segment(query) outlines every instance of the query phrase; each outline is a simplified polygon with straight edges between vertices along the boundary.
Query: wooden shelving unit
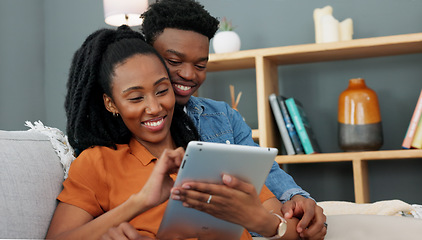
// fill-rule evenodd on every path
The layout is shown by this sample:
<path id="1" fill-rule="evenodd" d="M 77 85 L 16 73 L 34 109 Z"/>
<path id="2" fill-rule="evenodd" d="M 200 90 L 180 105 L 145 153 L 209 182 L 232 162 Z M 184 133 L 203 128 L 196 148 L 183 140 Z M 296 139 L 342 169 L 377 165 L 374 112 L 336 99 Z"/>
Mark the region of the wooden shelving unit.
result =
<path id="1" fill-rule="evenodd" d="M 277 147 L 280 141 L 274 133 L 278 131 L 272 116 L 268 96 L 273 93 L 278 94 L 278 66 L 283 65 L 365 58 L 399 55 L 417 53 L 422 53 L 422 33 L 407 34 L 361 39 L 357 39 L 349 41 L 331 43 L 309 44 L 268 48 L 240 51 L 232 53 L 216 54 L 211 54 L 207 68 L 209 72 L 254 68 L 256 72 L 258 129 L 252 131 L 254 139 L 259 140 L 259 145 L 267 147 Z M 275 160 L 280 164 L 316 163 L 329 162 L 342 162 L 347 161 L 352 162 L 353 166 L 355 191 L 355 202 L 360 203 L 369 202 L 369 195 L 367 165 L 367 161 L 374 160 L 384 160 L 422 158 L 422 150 L 389 150 L 380 151 L 337 153 L 325 153 L 309 155 L 298 155 L 294 156 L 280 155 Z"/>

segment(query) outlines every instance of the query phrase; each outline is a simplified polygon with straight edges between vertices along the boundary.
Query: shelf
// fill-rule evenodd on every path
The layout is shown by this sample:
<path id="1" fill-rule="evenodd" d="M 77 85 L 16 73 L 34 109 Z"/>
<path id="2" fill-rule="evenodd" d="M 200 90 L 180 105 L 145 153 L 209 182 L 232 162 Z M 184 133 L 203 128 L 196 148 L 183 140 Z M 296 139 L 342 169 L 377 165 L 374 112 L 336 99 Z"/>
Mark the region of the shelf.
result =
<path id="1" fill-rule="evenodd" d="M 306 155 L 280 155 L 276 157 L 276 161 L 280 164 L 290 164 L 311 163 L 334 162 L 344 162 L 356 160 L 384 160 L 405 159 L 409 159 L 422 158 L 422 149 L 404 149 L 402 150 L 393 150 L 373 151 L 351 152 L 325 153 L 321 153 Z"/>
<path id="2" fill-rule="evenodd" d="M 422 53 L 422 33 L 414 33 L 408 34 L 351 40 L 347 41 L 331 43 L 308 44 L 268 48 L 248 50 L 244 50 L 232 53 L 210 54 L 210 58 L 206 68 L 208 72 L 242 69 L 255 68 L 255 59 L 258 55 L 269 59 L 277 65 L 283 65 L 328 61 L 375 57 L 388 56 L 416 53 Z"/>
<path id="3" fill-rule="evenodd" d="M 422 158 L 422 149 L 407 149 L 405 150 L 394 150 L 374 151 L 352 152 L 328 153 L 321 153 L 306 155 L 295 155 L 291 156 L 285 155 L 280 155 L 276 157 L 276 162 L 280 164 L 318 163 L 329 162 L 351 162 L 353 167 L 354 188 L 355 196 L 355 203 L 366 203 L 370 202 L 369 196 L 368 173 L 368 161 L 377 160 L 415 159 Z"/>
<path id="4" fill-rule="evenodd" d="M 282 65 L 297 64 L 342 60 L 422 53 L 422 33 L 407 34 L 360 39 L 356 39 L 348 41 L 330 43 L 308 44 L 238 51 L 232 53 L 210 54 L 206 71 L 211 72 L 255 68 L 256 77 L 258 129 L 252 130 L 252 138 L 264 147 L 279 147 L 281 142 L 275 122 L 268 99 L 269 95 L 273 93 L 278 94 L 278 66 Z M 278 155 L 275 160 L 280 164 L 290 164 L 336 162 L 351 162 L 353 167 L 355 198 L 356 203 L 369 203 L 368 170 L 368 161 L 377 160 L 411 159 L 422 158 L 422 150 L 386 150 L 384 151 L 350 152 L 330 153 L 322 153 L 307 155 Z"/>

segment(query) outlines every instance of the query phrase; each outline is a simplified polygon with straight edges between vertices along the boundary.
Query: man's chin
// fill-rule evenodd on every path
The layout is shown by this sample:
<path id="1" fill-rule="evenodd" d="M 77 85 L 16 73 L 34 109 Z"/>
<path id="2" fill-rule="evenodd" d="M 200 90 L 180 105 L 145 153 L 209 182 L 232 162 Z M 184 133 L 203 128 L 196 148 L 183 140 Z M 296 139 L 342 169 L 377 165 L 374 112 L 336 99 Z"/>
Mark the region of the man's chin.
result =
<path id="1" fill-rule="evenodd" d="M 184 105 L 182 106 L 186 105 L 189 100 L 191 95 L 185 96 L 176 95 L 176 103 L 180 105 Z"/>

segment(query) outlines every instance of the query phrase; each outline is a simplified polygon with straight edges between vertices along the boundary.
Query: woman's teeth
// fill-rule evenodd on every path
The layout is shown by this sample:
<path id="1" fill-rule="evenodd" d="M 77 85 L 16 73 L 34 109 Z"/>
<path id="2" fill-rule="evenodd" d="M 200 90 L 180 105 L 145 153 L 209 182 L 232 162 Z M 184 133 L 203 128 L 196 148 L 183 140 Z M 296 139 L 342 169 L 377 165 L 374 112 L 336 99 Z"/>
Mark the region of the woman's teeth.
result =
<path id="1" fill-rule="evenodd" d="M 144 122 L 144 125 L 154 127 L 158 126 L 162 123 L 164 119 L 160 119 L 159 121 L 153 121 L 155 122 L 150 121 Z"/>

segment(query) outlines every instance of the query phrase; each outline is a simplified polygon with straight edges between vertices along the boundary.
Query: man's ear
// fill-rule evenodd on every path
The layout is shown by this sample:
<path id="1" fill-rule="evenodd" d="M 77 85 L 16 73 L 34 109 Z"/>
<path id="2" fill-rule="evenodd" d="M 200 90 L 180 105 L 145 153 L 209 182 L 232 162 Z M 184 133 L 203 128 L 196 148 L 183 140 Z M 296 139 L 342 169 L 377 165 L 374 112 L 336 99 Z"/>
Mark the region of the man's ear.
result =
<path id="1" fill-rule="evenodd" d="M 113 101 L 109 96 L 104 93 L 103 95 L 103 99 L 105 107 L 108 111 L 114 114 L 118 114 L 117 108 L 116 107 Z"/>

